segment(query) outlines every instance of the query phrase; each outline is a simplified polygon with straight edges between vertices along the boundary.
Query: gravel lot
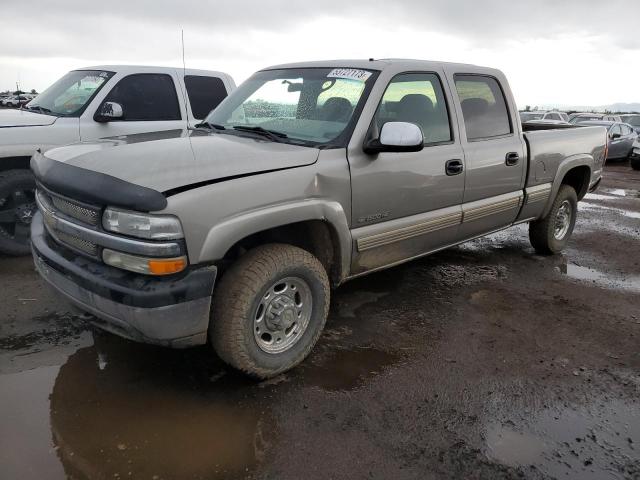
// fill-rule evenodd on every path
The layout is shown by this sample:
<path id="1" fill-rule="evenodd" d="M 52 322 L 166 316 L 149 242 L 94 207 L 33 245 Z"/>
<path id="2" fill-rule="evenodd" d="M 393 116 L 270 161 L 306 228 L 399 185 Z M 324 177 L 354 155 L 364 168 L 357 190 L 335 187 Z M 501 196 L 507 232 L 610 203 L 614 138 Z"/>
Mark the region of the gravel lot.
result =
<path id="1" fill-rule="evenodd" d="M 602 187 L 583 201 L 573 239 L 564 255 L 549 258 L 534 254 L 523 225 L 396 268 L 348 283 L 335 292 L 326 332 L 309 359 L 293 372 L 256 384 L 228 370 L 205 348 L 177 351 L 132 343 L 89 328 L 86 319 L 38 280 L 29 258 L 0 258 L 0 412 L 0 470 L 2 479 L 158 479 L 181 478 L 357 479 L 475 479 L 485 478 L 640 479 L 640 174 L 624 164 L 608 165 Z"/>

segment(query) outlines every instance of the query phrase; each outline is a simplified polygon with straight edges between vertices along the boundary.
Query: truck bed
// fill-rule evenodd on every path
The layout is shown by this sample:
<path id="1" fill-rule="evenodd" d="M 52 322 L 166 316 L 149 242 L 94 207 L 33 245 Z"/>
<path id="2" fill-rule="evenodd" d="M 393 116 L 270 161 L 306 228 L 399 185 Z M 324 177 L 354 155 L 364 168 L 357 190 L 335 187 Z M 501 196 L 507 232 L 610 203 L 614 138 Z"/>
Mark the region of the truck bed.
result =
<path id="1" fill-rule="evenodd" d="M 601 175 L 605 157 L 607 140 L 606 128 L 597 126 L 587 127 L 569 128 L 562 126 L 560 128 L 532 130 L 523 132 L 527 147 L 527 153 L 529 161 L 529 169 L 527 177 L 526 187 L 552 182 L 556 179 L 558 171 L 566 163 L 579 158 L 589 157 L 593 159 L 593 167 L 591 173 L 590 186 L 599 180 Z"/>

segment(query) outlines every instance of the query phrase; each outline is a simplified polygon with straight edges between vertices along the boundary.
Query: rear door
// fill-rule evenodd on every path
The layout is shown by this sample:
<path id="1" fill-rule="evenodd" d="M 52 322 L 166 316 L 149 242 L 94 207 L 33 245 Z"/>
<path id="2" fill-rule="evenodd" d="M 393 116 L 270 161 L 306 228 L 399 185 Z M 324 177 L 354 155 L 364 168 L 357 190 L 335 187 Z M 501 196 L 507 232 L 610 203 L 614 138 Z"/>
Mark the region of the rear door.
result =
<path id="1" fill-rule="evenodd" d="M 452 70 L 447 73 L 455 94 L 455 104 L 461 118 L 461 138 L 466 164 L 465 191 L 463 201 L 463 221 L 460 231 L 461 239 L 474 237 L 509 225 L 514 222 L 522 205 L 526 168 L 526 152 L 521 133 L 515 123 L 517 109 L 513 103 L 511 95 L 505 95 L 508 86 L 502 77 L 462 71 Z"/>
<path id="2" fill-rule="evenodd" d="M 461 218 L 461 206 L 464 190 L 464 155 L 458 139 L 455 116 L 450 107 L 451 101 L 445 93 L 442 72 L 403 72 L 395 75 L 387 82 L 369 131 L 379 130 L 385 122 L 395 121 L 414 123 L 422 129 L 425 143 L 422 151 L 414 152 L 365 154 L 360 143 L 349 148 L 348 154 L 352 185 L 352 233 L 355 240 L 352 271 L 357 273 L 401 261 L 453 243 L 456 239 Z"/>
<path id="3" fill-rule="evenodd" d="M 89 109 L 82 115 L 80 125 L 80 134 L 82 141 L 92 140 L 107 137 L 159 131 L 183 129 L 187 126 L 182 116 L 181 109 L 174 79 L 171 75 L 164 73 L 139 73 L 126 76 L 120 79 L 99 104 L 106 102 L 114 102 L 123 106 L 124 118 L 104 123 L 97 122 L 92 118 L 96 112 Z"/>
<path id="4" fill-rule="evenodd" d="M 227 90 L 224 83 L 220 78 L 216 77 L 196 75 L 187 75 L 183 78 L 186 89 L 192 116 L 197 120 L 203 120 L 228 94 Z"/>

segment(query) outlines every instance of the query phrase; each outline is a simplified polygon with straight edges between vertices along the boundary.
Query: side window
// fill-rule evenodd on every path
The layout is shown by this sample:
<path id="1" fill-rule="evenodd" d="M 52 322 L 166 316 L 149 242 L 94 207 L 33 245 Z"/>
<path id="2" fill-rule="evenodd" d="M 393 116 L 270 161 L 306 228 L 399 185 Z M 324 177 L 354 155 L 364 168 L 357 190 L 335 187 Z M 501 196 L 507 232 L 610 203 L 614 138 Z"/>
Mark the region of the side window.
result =
<path id="1" fill-rule="evenodd" d="M 561 118 L 559 114 L 555 113 L 552 113 L 548 115 L 547 118 L 551 120 L 561 120 Z"/>
<path id="2" fill-rule="evenodd" d="M 617 134 L 621 135 L 622 133 L 620 126 L 621 125 L 616 124 L 612 126 L 609 132 L 610 135 Z"/>
<path id="3" fill-rule="evenodd" d="M 191 75 L 184 76 L 184 80 L 193 115 L 197 119 L 203 119 L 228 95 L 224 84 L 221 78 Z"/>
<path id="4" fill-rule="evenodd" d="M 509 115 L 504 95 L 497 80 L 491 77 L 475 75 L 454 75 L 456 88 L 461 105 L 468 140 L 477 140 L 506 135 L 512 133 Z"/>
<path id="5" fill-rule="evenodd" d="M 409 73 L 398 75 L 391 80 L 384 94 L 375 116 L 378 129 L 385 123 L 391 121 L 411 122 L 422 128 L 425 144 L 448 142 L 452 140 L 451 130 L 446 102 L 440 80 L 435 74 L 421 73 Z"/>
<path id="6" fill-rule="evenodd" d="M 629 135 L 631 134 L 631 130 L 628 126 L 624 125 L 621 125 L 622 133 L 624 135 Z"/>
<path id="7" fill-rule="evenodd" d="M 179 103 L 173 79 L 167 74 L 135 74 L 122 78 L 108 95 L 105 101 L 115 102 L 122 105 L 124 114 L 124 121 L 146 121 L 177 120 L 181 119 Z"/>

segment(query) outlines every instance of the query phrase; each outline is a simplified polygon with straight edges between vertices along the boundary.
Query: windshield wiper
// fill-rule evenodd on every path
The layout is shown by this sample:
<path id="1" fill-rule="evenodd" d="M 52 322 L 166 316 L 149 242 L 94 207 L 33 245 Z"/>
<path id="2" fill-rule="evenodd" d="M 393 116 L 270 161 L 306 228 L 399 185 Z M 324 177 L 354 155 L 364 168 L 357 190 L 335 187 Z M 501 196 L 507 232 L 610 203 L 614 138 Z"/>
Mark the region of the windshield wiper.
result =
<path id="1" fill-rule="evenodd" d="M 258 126 L 234 126 L 233 129 L 235 130 L 251 132 L 259 134 L 268 138 L 275 142 L 279 142 L 283 139 L 288 138 L 288 135 L 282 132 L 266 129 L 262 127 Z"/>
<path id="2" fill-rule="evenodd" d="M 43 114 L 52 114 L 52 112 L 50 109 L 36 105 L 28 105 L 25 107 L 29 110 L 33 111 L 37 111 Z"/>
<path id="3" fill-rule="evenodd" d="M 195 128 L 205 128 L 211 130 L 226 130 L 226 128 L 222 125 L 211 123 L 204 121 L 195 125 Z"/>

